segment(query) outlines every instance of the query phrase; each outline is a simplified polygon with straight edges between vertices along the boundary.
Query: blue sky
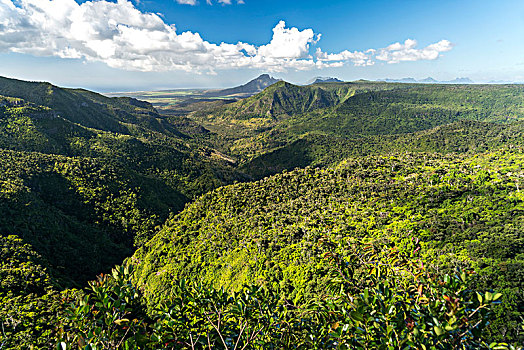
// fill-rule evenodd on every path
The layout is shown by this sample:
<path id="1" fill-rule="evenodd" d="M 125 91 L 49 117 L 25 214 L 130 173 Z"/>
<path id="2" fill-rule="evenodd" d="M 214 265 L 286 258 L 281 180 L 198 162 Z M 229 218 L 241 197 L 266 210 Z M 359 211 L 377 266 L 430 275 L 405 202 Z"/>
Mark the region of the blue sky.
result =
<path id="1" fill-rule="evenodd" d="M 423 0 L 311 1 L 244 0 L 242 5 L 238 1 L 214 0 L 209 4 L 204 0 L 144 0 L 138 1 L 0 0 L 0 75 L 31 80 L 46 80 L 62 86 L 79 86 L 99 91 L 114 91 L 198 87 L 219 87 L 240 84 L 264 72 L 297 83 L 302 83 L 316 76 L 335 76 L 344 80 L 414 77 L 419 79 L 430 76 L 443 81 L 466 76 L 480 83 L 493 80 L 524 81 L 524 0 L 486 1 L 482 0 L 438 1 Z"/>

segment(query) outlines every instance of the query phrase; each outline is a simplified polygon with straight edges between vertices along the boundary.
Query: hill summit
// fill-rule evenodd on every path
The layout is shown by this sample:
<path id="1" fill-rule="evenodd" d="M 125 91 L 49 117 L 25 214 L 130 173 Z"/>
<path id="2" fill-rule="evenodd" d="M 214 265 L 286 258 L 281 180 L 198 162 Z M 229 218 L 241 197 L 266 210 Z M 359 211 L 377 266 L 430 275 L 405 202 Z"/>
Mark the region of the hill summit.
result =
<path id="1" fill-rule="evenodd" d="M 271 77 L 269 74 L 263 74 L 258 77 L 254 79 L 243 85 L 235 87 L 222 90 L 210 92 L 206 95 L 211 97 L 216 96 L 241 95 L 243 95 L 246 97 L 256 94 L 262 91 L 269 86 L 270 86 L 282 80 Z"/>
<path id="2" fill-rule="evenodd" d="M 339 83 L 343 82 L 343 81 L 337 78 L 331 77 L 315 77 L 306 83 L 306 85 L 308 85 L 320 83 Z"/>

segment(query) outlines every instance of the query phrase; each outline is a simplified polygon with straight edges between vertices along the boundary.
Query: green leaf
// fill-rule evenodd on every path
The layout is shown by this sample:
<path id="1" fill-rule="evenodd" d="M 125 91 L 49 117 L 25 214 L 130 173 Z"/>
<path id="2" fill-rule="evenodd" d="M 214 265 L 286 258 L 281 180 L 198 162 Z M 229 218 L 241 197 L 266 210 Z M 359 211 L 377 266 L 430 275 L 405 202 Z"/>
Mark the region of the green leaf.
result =
<path id="1" fill-rule="evenodd" d="M 355 311 L 354 311 L 350 313 L 350 316 L 351 318 L 356 320 L 360 322 L 363 322 L 364 320 L 363 316 L 359 313 Z"/>
<path id="2" fill-rule="evenodd" d="M 502 298 L 502 293 L 496 293 L 493 297 L 493 299 L 491 300 L 495 301 L 499 299 L 501 296 Z"/>
<path id="3" fill-rule="evenodd" d="M 477 298 L 480 304 L 484 303 L 483 302 L 483 299 L 481 294 L 477 292 L 476 291 L 477 297 Z"/>
<path id="4" fill-rule="evenodd" d="M 460 276 L 461 280 L 464 282 L 466 282 L 466 273 L 464 272 L 462 272 Z"/>

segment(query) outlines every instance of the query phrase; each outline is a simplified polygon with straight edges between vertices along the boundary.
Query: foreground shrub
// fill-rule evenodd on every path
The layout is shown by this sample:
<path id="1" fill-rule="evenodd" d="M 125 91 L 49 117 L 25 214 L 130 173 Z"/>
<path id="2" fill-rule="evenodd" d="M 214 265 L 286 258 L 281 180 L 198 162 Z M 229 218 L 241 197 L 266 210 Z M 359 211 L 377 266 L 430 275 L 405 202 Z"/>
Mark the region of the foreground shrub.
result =
<path id="1" fill-rule="evenodd" d="M 222 289 L 217 290 L 196 282 L 178 281 L 169 302 L 147 312 L 140 291 L 132 282 L 132 266 L 115 268 L 111 275 L 101 275 L 97 281 L 91 283 L 88 292 L 77 296 L 77 301 L 70 306 L 67 318 L 60 326 L 58 349 L 82 348 L 88 349 L 369 349 L 511 349 L 510 345 L 487 341 L 484 331 L 492 316 L 492 307 L 500 301 L 501 293 L 477 292 L 468 288 L 468 272 L 462 271 L 441 276 L 417 259 L 418 241 L 413 241 L 401 250 L 394 243 L 385 241 L 366 243 L 350 240 L 333 241 L 323 238 L 318 247 L 332 267 L 327 278 L 326 292 L 308 300 L 287 300 L 280 291 L 256 286 L 247 286 L 239 292 L 230 293 Z"/>

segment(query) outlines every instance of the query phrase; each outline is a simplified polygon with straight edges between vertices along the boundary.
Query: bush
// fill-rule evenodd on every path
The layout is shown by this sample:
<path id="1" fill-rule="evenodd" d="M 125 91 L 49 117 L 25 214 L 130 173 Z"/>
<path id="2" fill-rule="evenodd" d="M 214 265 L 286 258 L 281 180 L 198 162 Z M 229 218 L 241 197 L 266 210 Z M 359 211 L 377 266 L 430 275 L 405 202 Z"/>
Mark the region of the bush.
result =
<path id="1" fill-rule="evenodd" d="M 248 285 L 235 293 L 229 293 L 222 289 L 217 290 L 195 282 L 180 281 L 175 284 L 173 295 L 170 300 L 147 312 L 141 292 L 131 281 L 132 266 L 115 268 L 111 275 L 103 275 L 95 282 L 91 282 L 87 294 L 78 294 L 76 302 L 72 304 L 62 325 L 58 348 L 115 349 L 351 349 L 515 349 L 504 343 L 490 343 L 483 332 L 493 314 L 491 310 L 493 305 L 498 303 L 502 294 L 491 292 L 479 293 L 468 288 L 468 272 L 459 271 L 454 275 L 440 276 L 417 259 L 418 240 L 411 241 L 412 254 L 404 253 L 390 242 L 380 245 L 376 242 L 366 243 L 350 240 L 331 241 L 326 238 L 320 241 L 318 249 L 325 249 L 324 258 L 330 262 L 327 293 L 307 300 L 298 298 L 292 302 L 281 296 L 281 291 Z"/>

